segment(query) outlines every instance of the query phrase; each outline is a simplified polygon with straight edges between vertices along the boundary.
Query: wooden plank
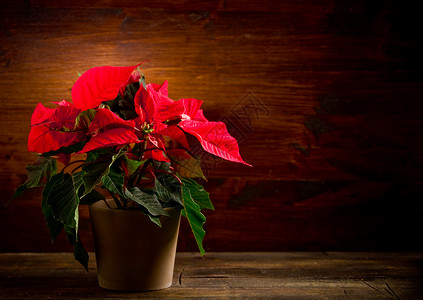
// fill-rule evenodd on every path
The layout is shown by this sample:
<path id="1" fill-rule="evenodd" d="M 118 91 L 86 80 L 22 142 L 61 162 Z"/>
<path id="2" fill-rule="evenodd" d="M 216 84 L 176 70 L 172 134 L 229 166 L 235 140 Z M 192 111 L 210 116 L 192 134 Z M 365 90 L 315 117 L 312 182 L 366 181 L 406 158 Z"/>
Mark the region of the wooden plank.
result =
<path id="1" fill-rule="evenodd" d="M 144 1 L 142 6 L 150 8 L 165 8 L 173 10 L 210 11 L 210 10 L 229 11 L 243 11 L 266 12 L 301 12 L 305 11 L 314 12 L 325 12 L 334 7 L 332 1 L 323 1 L 318 4 L 312 1 L 302 1 L 302 5 L 298 5 L 298 2 L 290 0 L 280 1 L 276 2 L 268 0 L 259 3 L 251 1 L 245 1 L 241 3 L 238 1 L 218 1 L 216 0 L 186 1 L 159 0 L 161 1 Z M 139 8 L 139 2 L 132 0 L 127 0 L 123 1 L 113 0 L 101 1 L 97 0 L 75 1 L 70 2 L 64 1 L 38 0 L 30 0 L 31 7 L 95 7 L 100 8 L 104 7 L 123 8 Z"/>
<path id="2" fill-rule="evenodd" d="M 95 261 L 90 262 L 88 274 L 74 260 L 71 253 L 40 254 L 0 254 L 0 298 L 14 297 L 23 299 L 61 298 L 74 298 L 83 297 L 89 299 L 114 298 L 129 298 L 168 299 L 221 298 L 230 297 L 235 299 L 256 298 L 285 299 L 331 299 L 348 298 L 373 299 L 377 298 L 408 299 L 418 296 L 422 292 L 421 253 L 374 253 L 364 252 L 358 253 L 332 252 L 326 253 L 304 252 L 270 253 L 209 253 L 204 259 L 193 253 L 178 253 L 175 267 L 174 282 L 171 288 L 160 291 L 144 293 L 125 293 L 108 291 L 98 288 L 96 280 Z"/>

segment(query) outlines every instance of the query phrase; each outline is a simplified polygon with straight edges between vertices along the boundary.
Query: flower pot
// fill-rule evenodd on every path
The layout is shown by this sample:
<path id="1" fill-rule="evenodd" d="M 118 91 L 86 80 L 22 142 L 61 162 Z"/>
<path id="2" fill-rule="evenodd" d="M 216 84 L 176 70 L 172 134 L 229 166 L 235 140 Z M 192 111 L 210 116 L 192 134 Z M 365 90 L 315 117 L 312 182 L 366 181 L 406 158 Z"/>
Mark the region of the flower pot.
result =
<path id="1" fill-rule="evenodd" d="M 111 209 L 107 207 L 103 200 L 90 205 L 90 213 L 93 230 L 93 235 L 95 244 L 98 278 L 99 286 L 105 289 L 127 291 L 142 291 L 163 289 L 171 286 L 172 282 L 181 212 L 180 209 L 166 208 L 170 216 L 160 216 L 162 228 L 155 224 L 139 210 L 129 209 Z M 115 202 L 108 200 L 109 204 L 112 208 Z"/>

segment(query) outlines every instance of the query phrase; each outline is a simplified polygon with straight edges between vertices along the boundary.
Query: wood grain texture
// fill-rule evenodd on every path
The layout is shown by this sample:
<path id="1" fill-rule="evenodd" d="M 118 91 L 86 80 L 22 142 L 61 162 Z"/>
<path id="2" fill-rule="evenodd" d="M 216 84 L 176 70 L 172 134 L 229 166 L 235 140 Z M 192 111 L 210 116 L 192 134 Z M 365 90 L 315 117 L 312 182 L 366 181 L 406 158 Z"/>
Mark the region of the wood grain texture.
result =
<path id="1" fill-rule="evenodd" d="M 36 158 L 25 150 L 31 114 L 36 104 L 71 98 L 71 88 L 79 73 L 100 65 L 130 65 L 149 59 L 142 67 L 148 81 L 160 83 L 168 79 L 170 96 L 174 99 L 190 97 L 204 100 L 205 115 L 211 120 L 223 120 L 239 142 L 242 156 L 253 168 L 204 157 L 207 178 L 211 179 L 205 185 L 216 207 L 216 212 L 205 212 L 208 219 L 205 246 L 208 251 L 339 250 L 423 250 L 417 238 L 422 224 L 423 117 L 422 112 L 423 80 L 422 39 L 418 29 L 423 25 L 413 1 L 351 1 L 347 0 L 307 1 L 145 1 L 142 6 L 136 1 L 60 1 L 33 0 L 29 1 L 2 1 L 0 5 L 0 185 L 2 194 L 0 202 L 0 251 L 69 251 L 63 236 L 52 246 L 48 244 L 49 236 L 40 209 L 40 198 L 36 191 L 30 192 L 7 208 L 2 207 L 25 178 L 25 166 Z M 195 251 L 195 245 L 187 224 L 182 223 L 179 250 Z M 81 208 L 81 227 L 86 245 L 92 245 L 87 208 Z"/>
<path id="2" fill-rule="evenodd" d="M 177 253 L 173 284 L 169 289 L 159 291 L 139 293 L 124 293 L 104 290 L 98 287 L 95 260 L 92 252 L 88 273 L 74 261 L 70 253 L 42 254 L 0 254 L 0 298 L 5 299 L 79 299 L 133 298 L 156 299 L 281 299 L 418 299 L 422 292 L 422 255 L 418 253 L 355 253 L 335 252 L 323 253 L 319 252 L 249 253 L 210 253 L 203 260 L 195 253 Z"/>

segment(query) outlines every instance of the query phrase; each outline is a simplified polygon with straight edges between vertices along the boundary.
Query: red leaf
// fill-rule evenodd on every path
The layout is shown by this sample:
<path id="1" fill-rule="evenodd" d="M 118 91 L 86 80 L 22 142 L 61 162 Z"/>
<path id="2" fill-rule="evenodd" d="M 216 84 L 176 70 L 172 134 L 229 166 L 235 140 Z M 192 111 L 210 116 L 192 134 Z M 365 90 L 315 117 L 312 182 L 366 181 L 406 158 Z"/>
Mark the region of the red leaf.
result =
<path id="1" fill-rule="evenodd" d="M 130 76 L 125 84 L 121 86 L 120 91 L 119 89 L 119 94 L 124 97 L 126 86 L 136 82 L 139 81 L 140 77 L 141 77 L 139 72 L 133 72 Z"/>
<path id="2" fill-rule="evenodd" d="M 39 103 L 33 113 L 31 120 L 31 130 L 28 139 L 28 150 L 33 152 L 42 153 L 57 150 L 62 147 L 68 146 L 81 140 L 85 137 L 85 133 L 67 132 L 61 131 L 64 127 L 68 129 L 73 129 L 76 117 L 80 112 L 80 110 L 70 106 L 59 106 L 54 109 L 45 107 L 40 103 Z"/>
<path id="3" fill-rule="evenodd" d="M 164 81 L 161 85 L 153 83 L 148 84 L 147 86 L 150 86 L 152 90 L 153 90 L 165 97 L 168 97 L 168 81 Z"/>
<path id="4" fill-rule="evenodd" d="M 161 161 L 170 162 L 169 158 L 165 155 L 165 141 L 164 139 L 161 135 L 157 134 L 150 134 L 147 141 L 146 150 L 144 154 L 143 159 L 153 159 L 159 161 Z"/>
<path id="5" fill-rule="evenodd" d="M 165 143 L 164 139 L 161 135 L 152 133 L 154 134 L 149 134 L 148 139 L 147 148 L 153 148 L 153 147 L 165 150 Z"/>
<path id="6" fill-rule="evenodd" d="M 146 90 L 141 86 L 134 96 L 134 102 L 135 110 L 138 115 L 140 119 L 140 122 L 141 124 L 145 122 L 146 116 L 143 107 L 142 103 L 146 101 L 148 101 L 147 100 L 149 96 L 147 90 Z"/>
<path id="7" fill-rule="evenodd" d="M 53 103 L 58 105 L 61 106 L 74 106 L 73 103 L 68 102 L 65 100 L 63 100 L 59 102 L 53 102 Z"/>
<path id="8" fill-rule="evenodd" d="M 167 97 L 167 80 L 162 85 L 152 84 L 148 84 L 145 89 L 142 87 L 138 90 L 135 96 L 134 101 L 136 111 L 140 117 L 143 122 L 145 121 L 149 123 L 160 122 L 159 118 L 158 120 L 159 115 L 158 111 L 160 106 L 163 105 L 173 103 L 174 101 Z"/>
<path id="9" fill-rule="evenodd" d="M 227 132 L 226 125 L 221 122 L 203 122 L 192 120 L 185 120 L 178 125 L 185 131 L 195 136 L 199 141 L 205 151 L 222 158 L 230 161 L 242 163 L 251 167 L 251 165 L 243 161 L 239 153 L 239 149 L 237 141 Z"/>
<path id="10" fill-rule="evenodd" d="M 85 135 L 80 133 L 72 132 L 64 132 L 53 130 L 47 125 L 43 124 L 31 127 L 28 139 L 28 150 L 32 152 L 40 153 L 44 153 L 57 150 L 63 147 L 69 146 L 81 140 Z"/>
<path id="11" fill-rule="evenodd" d="M 159 106 L 157 110 L 156 119 L 155 117 L 155 122 L 163 122 L 167 121 L 180 120 L 183 118 L 185 111 L 185 107 L 183 102 L 179 101 L 175 101 L 175 102 L 162 105 Z"/>
<path id="12" fill-rule="evenodd" d="M 153 124 L 153 128 L 155 133 L 159 133 L 166 129 L 169 126 L 163 123 L 154 122 Z"/>
<path id="13" fill-rule="evenodd" d="M 38 103 L 32 115 L 31 120 L 31 125 L 37 125 L 45 122 L 49 120 L 52 115 L 54 114 L 55 110 L 56 109 L 48 108 L 44 107 L 43 104 L 39 103 Z"/>
<path id="14" fill-rule="evenodd" d="M 89 127 L 89 131 L 91 134 L 95 134 L 101 129 L 107 127 L 108 129 L 122 127 L 135 128 L 135 120 L 124 120 L 108 109 L 106 108 L 102 108 L 97 111 L 94 119 L 91 123 Z"/>
<path id="15" fill-rule="evenodd" d="M 187 98 L 189 99 L 181 99 L 177 101 L 180 102 L 180 101 L 184 103 L 185 110 L 184 114 L 188 115 L 192 120 L 202 121 L 207 122 L 208 120 L 204 117 L 202 109 L 200 109 L 201 105 L 202 105 L 203 101 L 191 98 Z"/>
<path id="16" fill-rule="evenodd" d="M 178 101 L 174 101 L 168 97 L 168 84 L 166 80 L 162 85 L 152 84 L 148 84 L 145 89 L 141 87 L 137 92 L 134 99 L 135 109 L 142 122 L 157 124 L 167 121 L 177 121 L 191 119 L 201 121 L 208 121 L 203 115 L 201 108 L 202 102 L 203 101 L 191 98 L 187 99 L 182 99 Z"/>
<path id="17" fill-rule="evenodd" d="M 174 141 L 178 143 L 180 145 L 173 145 L 175 146 L 170 145 L 170 148 L 174 148 L 181 147 L 186 149 L 190 148 L 185 134 L 181 129 L 180 127 L 176 126 L 170 126 L 158 132 L 160 135 L 169 137 L 170 138 Z"/>
<path id="18" fill-rule="evenodd" d="M 155 148 L 153 149 L 147 149 L 144 154 L 143 159 L 153 159 L 157 161 L 168 162 L 170 162 L 169 158 L 166 156 L 164 151 L 159 149 L 155 149 Z"/>
<path id="19" fill-rule="evenodd" d="M 58 106 L 55 110 L 53 115 L 50 118 L 50 127 L 56 129 L 60 130 L 64 127 L 68 129 L 73 129 L 75 125 L 75 121 L 77 117 L 81 112 L 82 111 L 71 106 Z"/>
<path id="20" fill-rule="evenodd" d="M 138 138 L 133 129 L 127 128 L 114 128 L 109 130 L 104 131 L 93 137 L 89 141 L 79 153 L 83 153 L 98 149 L 110 147 L 114 146 L 118 146 L 127 144 L 140 142 Z"/>
<path id="21" fill-rule="evenodd" d="M 112 67 L 110 66 L 98 67 L 90 69 L 79 77 L 72 89 L 72 99 L 75 107 L 80 108 L 84 110 L 97 107 L 104 101 L 115 99 L 119 91 L 135 78 L 137 77 L 132 74 L 139 65 L 124 67 Z"/>
<path id="22" fill-rule="evenodd" d="M 193 120 L 204 121 L 208 121 L 203 115 L 202 111 L 200 108 L 202 104 L 201 100 L 191 98 L 189 99 L 182 99 L 169 103 L 162 103 L 157 109 L 156 117 L 155 121 L 158 122 L 193 119 Z"/>

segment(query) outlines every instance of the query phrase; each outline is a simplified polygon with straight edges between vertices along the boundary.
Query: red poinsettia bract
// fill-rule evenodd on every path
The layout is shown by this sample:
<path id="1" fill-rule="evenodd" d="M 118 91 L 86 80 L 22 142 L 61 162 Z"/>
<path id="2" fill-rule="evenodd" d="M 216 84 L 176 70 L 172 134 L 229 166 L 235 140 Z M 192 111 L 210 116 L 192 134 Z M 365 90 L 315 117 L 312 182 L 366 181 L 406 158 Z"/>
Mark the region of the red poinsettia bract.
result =
<path id="1" fill-rule="evenodd" d="M 88 141 L 80 153 L 92 151 L 97 149 L 115 146 L 121 146 L 134 143 L 144 143 L 145 159 L 151 158 L 160 161 L 170 161 L 166 153 L 172 149 L 166 149 L 166 138 L 172 140 L 185 149 L 189 150 L 186 134 L 194 136 L 199 142 L 204 150 L 223 159 L 248 165 L 240 156 L 237 142 L 228 132 L 224 123 L 208 121 L 204 116 L 201 107 L 203 101 L 191 98 L 175 101 L 169 98 L 167 80 L 161 85 L 153 84 L 141 85 L 134 96 L 133 103 L 137 118 L 130 120 L 125 120 L 107 107 L 101 107 L 102 102 L 113 100 L 119 95 L 123 96 L 126 87 L 140 79 L 142 74 L 136 69 L 139 65 L 124 67 L 98 67 L 89 70 L 80 77 L 72 88 L 72 104 L 62 100 L 55 109 L 45 108 L 42 104 L 38 105 L 33 115 L 31 123 L 32 127 L 29 139 L 29 150 L 34 152 L 43 153 L 71 145 L 83 140 Z M 73 130 L 75 126 L 75 120 L 80 113 L 87 110 L 94 110 L 93 117 L 88 127 L 78 131 Z"/>
<path id="2" fill-rule="evenodd" d="M 76 108 L 79 108 L 84 110 L 98 107 L 103 101 L 112 100 L 115 98 L 118 93 L 124 91 L 127 85 L 139 80 L 139 73 L 134 71 L 141 63 L 134 66 L 124 67 L 115 67 L 109 66 L 97 67 L 90 69 L 79 77 L 72 89 L 72 100 Z"/>
<path id="3" fill-rule="evenodd" d="M 46 108 L 40 102 L 36 107 L 32 116 L 31 123 L 31 129 L 28 140 L 28 151 L 39 153 L 44 153 L 57 150 L 63 147 L 71 145 L 85 139 L 85 133 L 81 132 L 73 131 L 75 125 L 75 121 L 81 110 L 69 105 L 60 105 L 55 108 Z"/>

